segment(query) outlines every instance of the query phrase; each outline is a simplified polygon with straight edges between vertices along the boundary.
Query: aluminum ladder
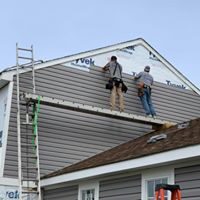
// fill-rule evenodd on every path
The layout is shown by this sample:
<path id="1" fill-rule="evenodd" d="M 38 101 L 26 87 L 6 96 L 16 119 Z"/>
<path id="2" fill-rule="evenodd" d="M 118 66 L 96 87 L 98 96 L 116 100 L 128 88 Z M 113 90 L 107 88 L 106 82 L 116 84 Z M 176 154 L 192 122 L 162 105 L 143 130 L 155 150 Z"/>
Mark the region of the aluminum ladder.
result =
<path id="1" fill-rule="evenodd" d="M 171 191 L 171 200 L 181 200 L 181 196 L 180 187 L 179 185 L 175 185 L 163 184 L 157 184 L 155 190 L 155 200 L 163 200 L 167 199 L 165 197 L 165 191 L 169 191 L 167 190 Z"/>
<path id="2" fill-rule="evenodd" d="M 37 119 L 38 119 L 39 105 L 38 103 L 24 102 L 21 101 L 20 80 L 20 70 L 30 67 L 32 68 L 32 85 L 33 93 L 35 93 L 35 78 L 34 63 L 33 50 L 33 46 L 29 49 L 23 48 L 19 48 L 17 43 L 16 46 L 16 56 L 17 78 L 17 125 L 18 159 L 18 169 L 19 191 L 19 200 L 41 200 L 40 177 L 39 153 L 38 142 Z"/>

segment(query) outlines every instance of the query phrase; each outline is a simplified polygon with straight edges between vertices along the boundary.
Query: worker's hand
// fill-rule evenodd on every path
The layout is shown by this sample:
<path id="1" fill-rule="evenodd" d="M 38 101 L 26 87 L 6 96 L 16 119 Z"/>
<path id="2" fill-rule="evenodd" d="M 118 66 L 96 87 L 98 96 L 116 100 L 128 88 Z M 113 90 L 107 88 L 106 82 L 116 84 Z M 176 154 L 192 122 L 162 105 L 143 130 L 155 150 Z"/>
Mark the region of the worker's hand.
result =
<path id="1" fill-rule="evenodd" d="M 104 72 L 108 70 L 108 67 L 103 67 L 102 70 Z"/>

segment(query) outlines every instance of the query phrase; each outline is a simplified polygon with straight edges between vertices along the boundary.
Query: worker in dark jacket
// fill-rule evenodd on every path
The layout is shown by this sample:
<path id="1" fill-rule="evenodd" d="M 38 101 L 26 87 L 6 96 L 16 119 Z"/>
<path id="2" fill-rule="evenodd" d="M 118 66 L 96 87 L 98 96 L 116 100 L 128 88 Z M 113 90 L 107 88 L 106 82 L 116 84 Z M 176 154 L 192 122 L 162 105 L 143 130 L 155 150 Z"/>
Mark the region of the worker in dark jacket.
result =
<path id="1" fill-rule="evenodd" d="M 122 89 L 122 83 L 123 85 L 122 76 L 122 66 L 117 62 L 117 58 L 116 56 L 112 56 L 110 62 L 109 62 L 103 67 L 103 71 L 108 71 L 109 69 L 110 77 L 110 81 L 112 85 L 111 90 L 111 95 L 110 100 L 111 110 L 114 110 L 115 106 L 116 93 L 119 97 L 119 106 L 120 112 L 124 111 L 124 103 Z"/>
<path id="2" fill-rule="evenodd" d="M 138 95 L 140 99 L 146 114 L 146 116 L 151 116 L 155 118 L 156 117 L 156 113 L 153 104 L 152 105 L 151 94 L 152 86 L 154 81 L 152 75 L 148 72 L 150 72 L 150 67 L 148 66 L 146 66 L 143 72 L 141 72 L 134 77 L 135 80 L 137 80 L 138 91 Z"/>

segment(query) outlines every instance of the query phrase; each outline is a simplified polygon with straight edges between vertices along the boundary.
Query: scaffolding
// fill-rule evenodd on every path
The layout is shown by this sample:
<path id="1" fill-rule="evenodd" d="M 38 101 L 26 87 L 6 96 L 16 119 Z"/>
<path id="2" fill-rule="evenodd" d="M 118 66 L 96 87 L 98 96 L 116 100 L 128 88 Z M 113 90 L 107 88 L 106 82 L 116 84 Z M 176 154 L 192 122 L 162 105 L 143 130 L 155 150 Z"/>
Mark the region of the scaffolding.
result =
<path id="1" fill-rule="evenodd" d="M 157 130 L 175 125 L 174 123 L 164 120 L 147 117 L 142 116 L 128 113 L 115 111 L 111 111 L 111 110 L 83 104 L 71 102 L 65 100 L 36 95 L 35 74 L 34 63 L 33 50 L 33 46 L 31 46 L 31 49 L 19 48 L 17 43 L 16 45 L 16 55 L 17 77 L 17 123 L 18 145 L 18 168 L 19 190 L 19 200 L 41 200 L 40 175 L 39 151 L 38 140 L 38 114 L 40 110 L 40 104 L 71 110 L 103 116 L 110 117 L 122 120 L 131 121 L 142 124 L 152 125 L 153 129 Z M 32 73 L 32 93 L 27 93 L 20 90 L 20 69 L 27 68 L 27 62 L 26 64 L 19 62 L 23 60 L 29 60 L 30 62 L 28 65 L 31 69 Z M 26 110 L 23 116 L 20 110 L 21 105 L 26 108 Z M 20 52 L 25 52 L 31 54 L 28 56 L 21 56 Z M 23 118 L 24 122 L 21 122 Z M 23 131 L 21 130 L 23 125 Z"/>

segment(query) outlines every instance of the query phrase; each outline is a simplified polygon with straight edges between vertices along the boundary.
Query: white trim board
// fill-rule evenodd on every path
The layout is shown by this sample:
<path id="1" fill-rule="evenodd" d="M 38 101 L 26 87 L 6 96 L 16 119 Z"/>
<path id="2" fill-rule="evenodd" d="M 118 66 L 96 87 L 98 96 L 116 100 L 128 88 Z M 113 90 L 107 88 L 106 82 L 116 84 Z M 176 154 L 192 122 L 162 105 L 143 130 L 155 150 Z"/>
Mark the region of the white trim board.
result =
<path id="1" fill-rule="evenodd" d="M 0 177 L 4 177 L 3 176 L 5 161 L 6 152 L 7 144 L 8 133 L 9 123 L 11 108 L 12 97 L 13 87 L 13 82 L 10 82 L 8 86 L 7 100 L 6 111 L 6 115 L 4 123 L 3 137 L 2 140 L 2 161 L 1 165 L 2 167 L 0 169 Z"/>
<path id="2" fill-rule="evenodd" d="M 168 184 L 174 184 L 175 180 L 174 179 L 174 168 L 171 166 L 167 166 L 156 168 L 155 168 L 144 170 L 142 173 L 142 186 L 141 188 L 142 192 L 141 194 L 142 198 L 140 199 L 145 200 L 147 199 L 147 181 L 149 180 L 158 179 L 166 177 L 168 178 Z M 168 191 L 168 199 L 170 199 L 170 194 Z"/>
<path id="3" fill-rule="evenodd" d="M 19 183 L 18 179 L 8 178 L 2 178 L 1 176 L 0 181 L 0 185 L 5 186 L 18 186 L 19 184 Z"/>
<path id="4" fill-rule="evenodd" d="M 47 61 L 43 63 L 37 64 L 35 66 L 35 70 L 43 68 L 61 64 L 68 62 L 70 62 L 77 59 L 90 57 L 93 56 L 113 51 L 113 50 L 122 49 L 129 46 L 143 45 L 143 46 L 154 54 L 159 60 L 165 64 L 168 69 L 179 78 L 194 91 L 198 94 L 200 95 L 200 90 L 181 73 L 171 64 L 163 57 L 142 38 L 138 38 L 138 39 L 133 40 L 116 44 L 101 48 L 72 55 L 52 60 Z M 12 80 L 13 75 L 17 74 L 15 69 L 14 71 L 5 72 L 0 75 L 0 79 L 6 78 L 7 79 Z M 32 70 L 30 69 L 32 68 L 25 68 L 27 69 L 22 69 L 21 68 L 20 73 L 24 73 Z"/>
<path id="5" fill-rule="evenodd" d="M 135 170 L 146 167 L 153 166 L 170 163 L 190 158 L 199 157 L 200 155 L 200 145 L 194 145 L 196 146 L 191 146 L 174 150 L 169 151 L 156 154 L 143 157 L 130 160 L 102 166 L 77 171 L 45 179 L 41 180 L 41 185 L 42 187 L 65 182 L 79 180 L 77 179 L 82 179 L 100 175 L 107 174 L 115 172 L 119 172 L 125 170 L 129 170 L 133 169 Z"/>

